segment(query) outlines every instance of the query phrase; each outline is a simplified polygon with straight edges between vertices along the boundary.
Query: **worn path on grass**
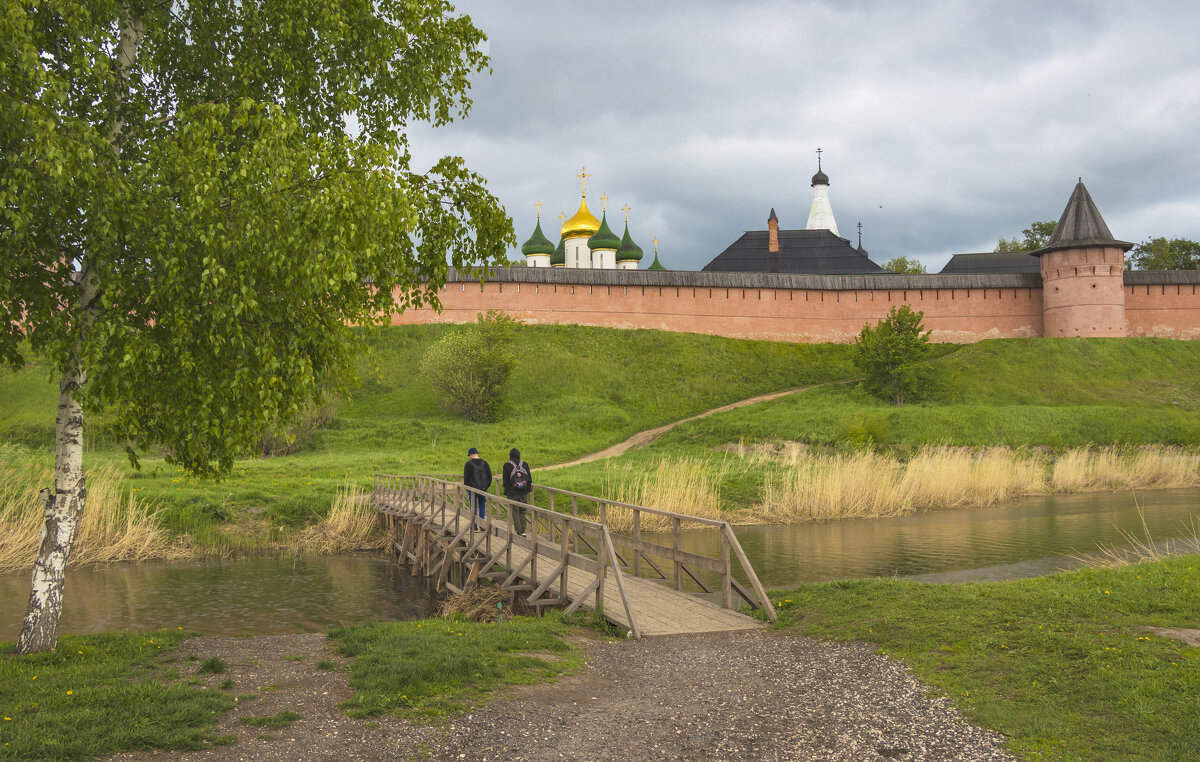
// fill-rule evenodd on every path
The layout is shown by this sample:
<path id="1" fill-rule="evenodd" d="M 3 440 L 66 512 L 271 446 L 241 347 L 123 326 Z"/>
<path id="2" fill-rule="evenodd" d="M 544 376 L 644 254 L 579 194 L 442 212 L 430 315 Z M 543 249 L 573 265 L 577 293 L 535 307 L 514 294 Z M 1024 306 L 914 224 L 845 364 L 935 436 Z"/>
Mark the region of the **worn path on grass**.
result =
<path id="1" fill-rule="evenodd" d="M 563 468 L 619 456 L 633 449 L 639 449 L 652 443 L 667 432 L 682 424 L 707 417 L 712 415 L 771 400 L 827 385 L 845 383 L 856 379 L 848 379 L 794 388 L 783 391 L 765 394 L 742 400 L 719 407 L 651 429 L 636 433 L 626 440 L 595 453 L 589 454 L 568 462 L 540 467 L 541 471 Z"/>
<path id="2" fill-rule="evenodd" d="M 255 692 L 258 696 L 221 720 L 217 732 L 237 735 L 236 745 L 189 753 L 140 753 L 117 756 L 118 760 L 258 760 L 436 760 L 503 761 L 595 760 L 599 762 L 637 760 L 999 760 L 1015 759 L 1001 748 L 1002 736 L 967 724 L 945 698 L 934 697 L 902 664 L 863 644 L 823 642 L 779 632 L 754 631 L 645 639 L 583 642 L 589 664 L 583 672 L 552 683 L 506 689 L 465 715 L 432 725 L 388 717 L 365 720 L 348 719 L 338 704 L 352 696 L 344 659 L 333 672 L 316 669 L 315 660 L 329 657 L 329 643 L 319 634 L 248 638 L 198 638 L 183 644 L 181 655 L 220 656 L 230 664 L 226 674 L 204 678 L 212 690 L 225 678 L 236 680 L 235 693 Z M 243 716 L 273 714 L 285 708 L 303 716 L 279 732 L 250 729 L 238 721 Z"/>

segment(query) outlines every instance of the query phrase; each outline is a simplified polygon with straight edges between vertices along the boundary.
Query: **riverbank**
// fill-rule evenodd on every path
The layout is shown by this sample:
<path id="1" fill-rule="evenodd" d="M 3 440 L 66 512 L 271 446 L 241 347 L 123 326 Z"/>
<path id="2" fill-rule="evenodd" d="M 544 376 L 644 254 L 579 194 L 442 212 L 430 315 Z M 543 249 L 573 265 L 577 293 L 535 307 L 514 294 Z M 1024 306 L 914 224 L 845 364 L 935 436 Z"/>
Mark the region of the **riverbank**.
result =
<path id="1" fill-rule="evenodd" d="M 293 759 L 301 747 L 309 759 L 376 759 L 387 755 L 468 759 L 631 759 L 763 758 L 772 759 L 844 758 L 1007 759 L 1189 759 L 1200 746 L 1200 648 L 1183 642 L 1200 619 L 1200 555 L 1107 569 L 1087 569 L 1031 580 L 981 584 L 933 585 L 891 580 L 846 581 L 773 592 L 782 622 L 769 632 L 629 641 L 564 627 L 555 617 L 484 624 L 438 619 L 348 628 L 333 634 L 183 640 L 181 633 L 65 638 L 57 654 L 39 657 L 0 656 L 0 701 L 5 708 L 4 742 L 20 745 L 24 758 L 70 758 L 46 739 L 109 738 L 109 750 L 149 746 L 191 747 L 233 743 L 239 759 Z M 119 759 L 228 759 L 229 747 L 195 752 L 131 753 Z M 104 705 L 124 712 L 107 737 L 85 725 L 105 718 Z M 167 713 L 186 737 L 174 740 L 154 736 Z M 412 719 L 450 711 L 442 720 Z"/>

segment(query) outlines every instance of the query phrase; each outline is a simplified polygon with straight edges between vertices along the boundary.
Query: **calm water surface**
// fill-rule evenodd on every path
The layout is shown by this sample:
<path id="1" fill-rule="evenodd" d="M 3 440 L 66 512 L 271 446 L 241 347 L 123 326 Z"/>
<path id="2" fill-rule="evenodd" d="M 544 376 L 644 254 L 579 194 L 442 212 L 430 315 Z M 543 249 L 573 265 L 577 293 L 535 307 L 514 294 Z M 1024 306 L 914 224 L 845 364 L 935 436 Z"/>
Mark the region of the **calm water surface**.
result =
<path id="1" fill-rule="evenodd" d="M 999 580 L 1044 574 L 1078 565 L 1070 555 L 1096 551 L 1098 544 L 1125 545 L 1122 529 L 1144 539 L 1146 535 L 1136 504 L 1141 503 L 1150 536 L 1154 541 L 1191 536 L 1200 529 L 1200 489 L 1138 493 L 1106 493 L 1034 498 L 991 508 L 939 511 L 904 517 L 742 528 L 735 532 L 764 585 L 769 588 L 852 577 L 902 576 L 934 581 Z M 687 539 L 697 549 L 719 552 L 718 538 L 696 533 Z"/>
<path id="2" fill-rule="evenodd" d="M 898 518 L 739 528 L 736 534 L 766 588 L 781 588 L 801 583 L 854 577 L 899 576 L 936 581 L 996 580 L 1044 574 L 1073 566 L 1072 554 L 1095 551 L 1099 543 L 1123 545 L 1122 529 L 1145 537 L 1135 498 L 1127 493 L 1038 498 L 992 508 L 943 511 Z M 425 580 L 382 558 L 348 556 L 304 559 L 255 559 L 204 563 L 119 565 L 68 571 L 61 629 L 70 632 L 177 627 L 212 634 L 267 634 L 310 631 L 372 619 L 399 620 L 425 617 L 436 605 Z M 1200 531 L 1200 489 L 1138 494 L 1150 535 L 1156 542 Z M 0 640 L 12 640 L 18 634 L 29 590 L 29 574 L 0 576 Z M 684 548 L 720 557 L 718 533 L 699 531 L 684 533 Z"/>
<path id="3" fill-rule="evenodd" d="M 69 569 L 66 577 L 63 614 L 59 627 L 66 632 L 161 629 L 179 627 L 208 634 L 274 634 L 324 630 L 332 626 L 371 620 L 398 620 L 423 618 L 437 606 L 424 580 L 380 557 L 340 556 L 302 559 L 272 558 L 169 564 L 124 564 L 88 569 Z M 19 632 L 29 593 L 29 574 L 0 576 L 0 640 L 14 640 Z"/>

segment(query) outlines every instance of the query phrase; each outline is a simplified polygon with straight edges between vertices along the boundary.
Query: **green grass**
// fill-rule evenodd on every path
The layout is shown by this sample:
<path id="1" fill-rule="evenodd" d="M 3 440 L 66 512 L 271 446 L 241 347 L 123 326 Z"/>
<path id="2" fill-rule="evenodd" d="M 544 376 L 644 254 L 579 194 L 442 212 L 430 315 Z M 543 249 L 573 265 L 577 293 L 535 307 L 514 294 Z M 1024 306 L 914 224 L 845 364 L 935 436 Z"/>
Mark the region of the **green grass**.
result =
<path id="1" fill-rule="evenodd" d="M 235 706 L 233 698 L 218 691 L 205 690 L 165 678 L 159 671 L 162 656 L 171 653 L 188 634 L 180 632 L 159 632 L 61 636 L 55 652 L 28 656 L 15 656 L 13 643 L 0 644 L 0 741 L 0 759 L 62 760 L 88 758 L 144 749 L 200 749 L 231 742 L 228 737 L 212 736 L 211 729 L 221 715 Z"/>
<path id="2" fill-rule="evenodd" d="M 350 683 L 356 693 L 347 706 L 352 716 L 362 717 L 391 714 L 399 716 L 438 716 L 463 711 L 470 702 L 485 699 L 494 688 L 506 684 L 529 684 L 577 669 L 582 661 L 561 637 L 567 628 L 554 612 L 537 619 L 517 617 L 498 624 L 473 623 L 462 619 L 436 619 L 390 623 L 372 623 L 336 629 L 329 633 L 340 654 L 352 658 Z"/>
<path id="3" fill-rule="evenodd" d="M 1086 569 L 1052 576 L 998 583 L 940 585 L 891 580 L 860 580 L 811 585 L 771 595 L 780 604 L 780 625 L 814 637 L 868 642 L 911 666 L 919 678 L 952 698 L 972 721 L 1010 735 L 1012 748 L 1029 759 L 1082 760 L 1180 760 L 1200 757 L 1200 650 L 1153 634 L 1145 627 L 1194 628 L 1200 620 L 1200 556 L 1183 557 L 1116 569 Z"/>
<path id="4" fill-rule="evenodd" d="M 689 334 L 565 326 L 520 326 L 521 364 L 514 373 L 501 421 L 473 424 L 441 407 L 435 389 L 416 372 L 423 352 L 438 337 L 461 326 L 392 326 L 372 340 L 373 360 L 362 360 L 362 383 L 324 428 L 308 433 L 293 456 L 241 460 L 223 481 L 193 479 L 151 452 L 131 476 L 130 489 L 159 505 L 158 521 L 175 535 L 187 534 L 200 552 L 268 553 L 290 535 L 326 514 L 335 491 L 348 481 L 369 488 L 373 473 L 458 473 L 472 444 L 498 467 L 512 445 L 520 448 L 542 483 L 595 494 L 603 492 L 615 469 L 654 470 L 664 458 L 728 459 L 719 449 L 730 444 L 793 441 L 837 449 L 882 448 L 901 454 L 925 444 L 1061 449 L 1107 443 L 1200 445 L 1200 342 L 1147 339 L 1016 339 L 934 347 L 934 379 L 923 402 L 898 408 L 867 396 L 852 383 L 832 383 L 855 377 L 851 346 L 745 341 Z M 52 427 L 56 388 L 46 369 L 35 364 L 19 372 L 0 372 L 0 439 L 49 445 L 29 427 Z M 594 452 L 640 431 L 758 394 L 823 383 L 807 392 L 681 425 L 648 449 L 611 461 L 548 473 L 538 468 Z M 722 490 L 723 502 L 736 509 L 757 503 L 765 474 L 761 465 L 731 468 Z M 100 434 L 88 460 L 124 462 L 123 454 L 105 446 L 109 438 Z M 89 430 L 104 431 L 102 414 L 89 414 Z M 33 457 L 50 458 L 42 448 Z"/>
<path id="5" fill-rule="evenodd" d="M 202 661 L 197 669 L 198 674 L 217 674 L 224 673 L 228 667 L 225 662 L 220 656 L 212 656 Z"/>

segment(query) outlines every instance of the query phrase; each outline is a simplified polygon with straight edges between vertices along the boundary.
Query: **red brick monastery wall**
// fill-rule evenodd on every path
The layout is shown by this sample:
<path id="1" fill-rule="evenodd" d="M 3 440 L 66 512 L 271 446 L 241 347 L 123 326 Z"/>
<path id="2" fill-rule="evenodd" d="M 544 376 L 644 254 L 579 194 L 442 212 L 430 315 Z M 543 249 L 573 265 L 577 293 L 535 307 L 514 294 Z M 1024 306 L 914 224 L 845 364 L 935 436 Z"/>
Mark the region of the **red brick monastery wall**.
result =
<path id="1" fill-rule="evenodd" d="M 641 328 L 720 335 L 729 337 L 806 342 L 848 342 L 868 323 L 884 318 L 892 307 L 904 304 L 925 313 L 924 321 L 934 341 L 965 343 L 991 338 L 1034 337 L 1043 336 L 1043 291 L 1039 275 L 807 276 L 729 273 L 670 272 L 666 273 L 513 268 L 493 271 L 485 282 L 453 278 L 439 295 L 444 309 L 440 314 L 430 309 L 409 310 L 393 317 L 393 324 L 473 322 L 478 314 L 494 308 L 530 324 L 575 324 L 630 329 Z M 1129 334 L 1200 338 L 1200 290 L 1194 286 L 1133 286 L 1123 287 L 1129 308 Z"/>

